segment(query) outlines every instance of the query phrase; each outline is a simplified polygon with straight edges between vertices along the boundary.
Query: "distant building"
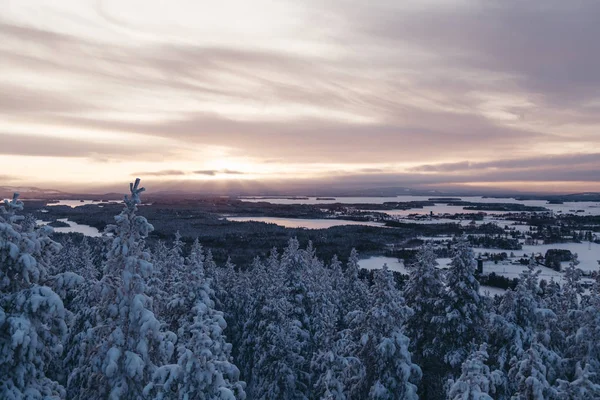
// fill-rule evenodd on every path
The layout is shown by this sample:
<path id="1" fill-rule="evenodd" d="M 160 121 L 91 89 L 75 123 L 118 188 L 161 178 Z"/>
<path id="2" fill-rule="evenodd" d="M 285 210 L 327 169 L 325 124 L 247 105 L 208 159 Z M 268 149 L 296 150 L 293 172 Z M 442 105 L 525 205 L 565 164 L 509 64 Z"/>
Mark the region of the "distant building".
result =
<path id="1" fill-rule="evenodd" d="M 481 274 L 483 273 L 483 260 L 480 255 L 476 260 L 477 262 L 477 271 L 480 275 Z"/>

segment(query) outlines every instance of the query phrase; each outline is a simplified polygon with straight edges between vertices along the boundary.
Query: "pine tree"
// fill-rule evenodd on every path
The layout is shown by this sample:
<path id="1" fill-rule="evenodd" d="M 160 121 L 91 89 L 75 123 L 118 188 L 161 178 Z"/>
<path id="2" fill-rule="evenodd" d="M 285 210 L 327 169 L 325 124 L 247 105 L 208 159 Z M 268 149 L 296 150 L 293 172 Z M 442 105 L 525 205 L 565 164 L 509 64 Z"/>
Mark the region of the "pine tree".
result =
<path id="1" fill-rule="evenodd" d="M 578 311 L 573 313 L 571 320 L 578 323 L 572 330 L 571 334 L 567 339 L 567 348 L 565 352 L 572 364 L 580 363 L 595 373 L 590 375 L 590 379 L 596 384 L 600 384 L 600 341 L 596 338 L 600 337 L 600 273 L 597 272 L 596 281 L 590 291 L 589 295 L 585 297 Z"/>
<path id="2" fill-rule="evenodd" d="M 458 374 L 458 369 L 472 350 L 473 343 L 483 341 L 483 327 L 485 320 L 485 304 L 479 294 L 479 283 L 475 277 L 476 264 L 473 252 L 467 239 L 463 237 L 457 241 L 449 270 L 447 272 L 446 289 L 443 296 L 444 314 L 435 317 L 431 320 L 436 326 L 436 336 L 434 340 L 435 351 L 442 356 L 450 371 L 454 374 Z"/>
<path id="3" fill-rule="evenodd" d="M 231 399 L 245 399 L 244 382 L 239 381 L 239 370 L 231 361 L 231 345 L 227 343 L 224 334 L 226 324 L 222 312 L 215 310 L 214 293 L 210 286 L 210 281 L 205 278 L 202 263 L 201 247 L 197 244 L 192 249 L 191 255 L 182 266 L 172 266 L 180 272 L 180 278 L 174 285 L 175 294 L 167 307 L 169 313 L 172 317 L 171 328 L 176 330 L 179 338 L 177 365 L 167 365 L 157 369 L 150 384 L 145 387 L 144 394 L 162 398 L 173 396 L 183 400 L 200 399 L 204 400 Z"/>
<path id="4" fill-rule="evenodd" d="M 152 299 L 146 294 L 147 288 L 146 281 L 152 274 L 153 267 L 150 261 L 150 255 L 145 248 L 145 237 L 154 229 L 144 217 L 136 215 L 138 205 L 141 201 L 139 196 L 145 189 L 139 187 L 139 178 L 134 184 L 130 184 L 131 198 L 125 196 L 125 208 L 115 219 L 116 225 L 107 226 L 107 231 L 113 233 L 113 239 L 104 268 L 104 275 L 99 285 L 98 307 L 94 309 L 95 315 L 88 316 L 92 321 L 91 326 L 74 338 L 74 345 L 78 348 L 70 359 L 77 364 L 68 378 L 69 398 L 78 399 L 86 399 L 97 397 L 112 399 L 138 399 L 143 397 L 142 392 L 158 367 L 167 363 L 174 349 L 175 335 L 171 332 L 162 332 L 160 323 L 152 311 Z"/>
<path id="5" fill-rule="evenodd" d="M 490 315 L 487 327 L 489 333 L 490 353 L 493 354 L 492 363 L 498 369 L 505 371 L 517 361 L 526 357 L 526 353 L 535 342 L 536 354 L 541 363 L 545 365 L 545 378 L 551 385 L 564 374 L 563 369 L 563 361 L 559 349 L 555 348 L 553 337 L 555 336 L 556 316 L 546 305 L 541 295 L 541 289 L 539 283 L 540 269 L 536 270 L 537 266 L 535 261 L 532 257 L 527 268 L 520 275 L 518 284 L 514 291 L 510 290 L 504 294 L 495 313 Z M 499 389 L 499 397 L 516 392 L 519 382 L 514 380 L 514 375 L 509 377 Z"/>
<path id="6" fill-rule="evenodd" d="M 99 275 L 98 269 L 95 264 L 95 259 L 93 250 L 91 246 L 87 237 L 84 237 L 81 244 L 79 248 L 79 252 L 78 257 L 79 261 L 76 272 L 81 276 L 87 281 L 94 281 L 98 279 Z"/>
<path id="7" fill-rule="evenodd" d="M 535 341 L 519 360 L 514 357 L 509 374 L 510 380 L 515 383 L 516 390 L 511 398 L 514 400 L 549 400 L 555 398 L 557 394 L 555 389 L 551 386 L 547 379 L 547 368 L 544 364 L 540 356 L 540 345 Z"/>
<path id="8" fill-rule="evenodd" d="M 490 372 L 490 368 L 486 364 L 488 357 L 485 343 L 478 350 L 472 353 L 462 365 L 462 375 L 452 384 L 447 397 L 450 400 L 493 400 L 490 394 L 494 394 L 495 390 L 495 385 L 500 382 L 501 377 L 498 371 Z"/>
<path id="9" fill-rule="evenodd" d="M 359 277 L 359 273 L 360 267 L 358 263 L 358 253 L 356 249 L 352 249 L 346 268 L 345 275 L 345 286 L 341 298 L 341 312 L 345 320 L 348 316 L 348 314 L 358 311 L 367 311 L 369 304 L 369 294 L 367 285 Z"/>
<path id="10" fill-rule="evenodd" d="M 59 296 L 48 287 L 42 285 L 48 278 L 48 258 L 60 250 L 60 246 L 49 238 L 53 228 L 46 226 L 35 228 L 33 224 L 21 225 L 24 218 L 16 213 L 24 208 L 16 192 L 11 201 L 6 200 L 0 209 L 0 399 L 56 399 L 65 397 L 65 391 L 63 387 L 48 377 L 48 368 L 61 354 L 63 349 L 62 341 L 67 333 L 64 306 Z"/>
<path id="11" fill-rule="evenodd" d="M 412 362 L 409 347 L 409 339 L 402 333 L 403 325 L 413 312 L 406 304 L 400 293 L 396 288 L 392 273 L 384 265 L 383 269 L 375 271 L 372 292 L 373 304 L 371 308 L 366 314 L 358 331 L 361 337 L 361 348 L 358 353 L 359 357 L 366 369 L 366 376 L 363 393 L 369 393 L 369 399 L 408 399 L 417 399 L 417 384 L 421 377 L 421 369 Z"/>
<path id="12" fill-rule="evenodd" d="M 56 256 L 52 258 L 52 269 L 51 274 L 54 275 L 65 272 L 77 272 L 77 263 L 79 260 L 79 252 L 78 248 L 74 243 L 70 235 L 63 243 L 60 252 Z"/>
<path id="13" fill-rule="evenodd" d="M 352 342 L 347 330 L 341 332 L 338 339 L 326 350 L 319 351 L 313 359 L 312 364 L 312 369 L 315 377 L 314 382 L 313 398 L 317 398 L 327 400 L 343 400 L 352 399 L 351 394 L 358 392 L 360 383 L 366 379 L 366 374 L 364 366 L 358 358 L 352 354 L 356 352 L 357 348 L 356 344 Z"/>
<path id="14" fill-rule="evenodd" d="M 298 241 L 292 238 L 280 259 L 276 252 L 272 252 L 264 267 L 254 271 L 253 275 L 261 278 L 261 286 L 253 295 L 254 299 L 247 313 L 241 356 L 248 385 L 249 395 L 253 398 L 276 399 L 308 399 L 311 391 L 310 370 L 314 347 L 315 331 L 311 329 L 310 311 L 314 305 L 309 276 L 309 271 L 314 255 L 311 250 L 300 250 Z"/>
<path id="15" fill-rule="evenodd" d="M 593 378 L 597 375 L 592 370 L 588 363 L 583 369 L 578 361 L 576 368 L 575 380 L 571 382 L 565 381 L 559 381 L 559 388 L 557 391 L 557 398 L 561 400 L 583 400 L 600 398 L 600 384 L 594 383 Z"/>
<path id="16" fill-rule="evenodd" d="M 421 388 L 421 393 L 424 398 L 441 396 L 445 369 L 443 362 L 443 354 L 436 352 L 436 348 L 433 344 L 437 333 L 437 325 L 433 322 L 434 318 L 445 315 L 443 299 L 444 293 L 444 285 L 440 271 L 437 266 L 433 245 L 429 244 L 422 247 L 418 252 L 415 263 L 409 267 L 409 279 L 405 286 L 404 293 L 407 303 L 415 312 L 407 321 L 406 328 L 407 335 L 411 338 L 411 349 L 414 359 L 420 366 L 423 372 L 423 378 Z"/>

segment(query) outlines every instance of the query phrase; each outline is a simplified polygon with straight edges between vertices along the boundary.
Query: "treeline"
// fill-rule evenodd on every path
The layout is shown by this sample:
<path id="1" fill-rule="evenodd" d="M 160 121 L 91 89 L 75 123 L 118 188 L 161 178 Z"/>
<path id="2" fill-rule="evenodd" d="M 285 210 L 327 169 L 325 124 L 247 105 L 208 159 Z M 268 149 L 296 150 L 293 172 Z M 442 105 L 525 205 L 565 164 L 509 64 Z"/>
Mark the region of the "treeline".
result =
<path id="1" fill-rule="evenodd" d="M 135 181 L 123 208 L 97 249 L 86 240 L 59 245 L 50 238 L 52 228 L 35 226 L 35 220 L 21 217 L 22 204 L 16 197 L 0 209 L 0 399 L 420 399 L 591 399 L 600 397 L 600 278 L 588 293 L 582 290 L 576 258 L 565 271 L 563 286 L 551 281 L 541 288 L 534 261 L 521 275 L 515 288 L 493 299 L 480 296 L 473 251 L 464 237 L 452 246 L 452 262 L 447 270 L 437 269 L 434 249 L 427 244 L 418 251 L 407 279 L 398 279 L 385 267 L 368 275 L 359 269 L 357 252 L 353 250 L 344 265 L 336 256 L 325 262 L 318 257 L 312 244 L 302 247 L 297 239 L 291 239 L 283 250 L 273 249 L 267 257 L 253 259 L 250 268 L 240 270 L 231 261 L 218 268 L 210 251 L 205 251 L 197 240 L 188 251 L 178 235 L 170 246 L 162 242 L 151 251 L 145 241 L 154 227 L 136 213 L 142 190 Z"/>

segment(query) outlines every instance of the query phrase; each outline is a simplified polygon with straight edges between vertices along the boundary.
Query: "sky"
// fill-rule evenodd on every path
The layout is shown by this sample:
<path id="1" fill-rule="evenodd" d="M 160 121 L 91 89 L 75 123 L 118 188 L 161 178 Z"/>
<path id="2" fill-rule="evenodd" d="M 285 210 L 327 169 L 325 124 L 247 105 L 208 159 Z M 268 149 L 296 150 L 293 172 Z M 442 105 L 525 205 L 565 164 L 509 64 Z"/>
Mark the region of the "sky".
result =
<path id="1" fill-rule="evenodd" d="M 269 0 L 59 0 L 0 0 L 0 185 L 28 185 L 65 190 L 100 190 L 138 176 L 146 181 L 180 187 L 211 181 L 259 182 L 330 181 L 358 184 L 365 182 L 411 187 L 485 187 L 554 192 L 600 191 L 600 20 L 600 1 L 445 0 L 305 0 L 301 1 Z"/>

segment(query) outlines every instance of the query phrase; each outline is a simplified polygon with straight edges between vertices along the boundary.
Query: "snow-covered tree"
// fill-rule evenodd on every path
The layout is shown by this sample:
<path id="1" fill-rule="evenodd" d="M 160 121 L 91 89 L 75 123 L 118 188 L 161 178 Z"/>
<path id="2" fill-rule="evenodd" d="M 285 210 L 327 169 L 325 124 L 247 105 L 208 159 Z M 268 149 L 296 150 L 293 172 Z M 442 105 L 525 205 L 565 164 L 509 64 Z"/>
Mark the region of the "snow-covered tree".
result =
<path id="1" fill-rule="evenodd" d="M 473 352 L 462 365 L 462 375 L 451 385 L 447 398 L 450 400 L 491 400 L 494 398 L 489 394 L 494 394 L 495 390 L 495 385 L 500 382 L 501 377 L 498 371 L 492 372 L 486 364 L 488 357 L 485 343 L 478 350 Z"/>
<path id="2" fill-rule="evenodd" d="M 373 305 L 358 328 L 361 346 L 358 355 L 361 361 L 365 365 L 366 371 L 363 393 L 368 393 L 368 399 L 417 399 L 417 384 L 421 377 L 421 369 L 413 363 L 409 347 L 409 338 L 403 334 L 403 325 L 412 312 L 397 289 L 391 271 L 384 265 L 383 269 L 375 271 L 372 292 Z"/>
<path id="3" fill-rule="evenodd" d="M 79 248 L 79 261 L 76 272 L 81 276 L 87 281 L 94 281 L 98 279 L 99 275 L 99 271 L 95 263 L 95 257 L 94 252 L 88 238 L 84 237 Z"/>
<path id="4" fill-rule="evenodd" d="M 215 309 L 214 292 L 204 274 L 202 248 L 196 241 L 189 256 L 181 266 L 172 265 L 178 272 L 179 278 L 173 285 L 174 294 L 167 306 L 170 322 L 169 327 L 177 332 L 179 339 L 177 365 L 167 365 L 157 369 L 150 384 L 145 389 L 145 395 L 153 395 L 159 398 L 170 398 L 169 396 L 184 400 L 199 399 L 205 400 L 222 399 L 245 399 L 244 383 L 239 381 L 239 370 L 231 361 L 231 344 L 227 343 L 224 334 L 226 323 L 221 312 Z"/>
<path id="5" fill-rule="evenodd" d="M 556 316 L 552 310 L 548 309 L 542 297 L 539 282 L 540 271 L 532 257 L 527 268 L 520 274 L 518 286 L 513 290 L 508 290 L 501 299 L 496 311 L 489 316 L 487 328 L 489 337 L 490 351 L 493 355 L 491 364 L 503 371 L 513 368 L 516 361 L 526 358 L 526 353 L 535 342 L 535 353 L 541 363 L 545 365 L 545 378 L 551 386 L 563 373 L 563 359 L 553 343 L 553 330 L 556 326 Z M 498 389 L 501 396 L 516 392 L 519 382 L 514 380 L 514 374 Z"/>
<path id="6" fill-rule="evenodd" d="M 564 271 L 564 281 L 561 292 L 561 316 L 567 316 L 570 310 L 576 310 L 579 308 L 580 298 L 584 291 L 581 284 L 582 270 L 577 267 L 580 263 L 576 253 L 570 262 L 568 267 Z"/>
<path id="7" fill-rule="evenodd" d="M 547 369 L 540 355 L 540 345 L 535 341 L 530 347 L 522 356 L 520 359 L 514 358 L 511 362 L 511 368 L 509 372 L 509 379 L 513 382 L 516 389 L 512 397 L 513 400 L 547 400 L 554 399 L 557 394 L 556 390 L 549 384 L 547 377 Z"/>
<path id="8" fill-rule="evenodd" d="M 144 388 L 150 381 L 157 368 L 167 363 L 174 350 L 175 334 L 161 331 L 161 325 L 152 311 L 152 299 L 146 294 L 147 288 L 146 281 L 152 274 L 152 265 L 149 252 L 145 248 L 145 237 L 154 229 L 145 218 L 137 215 L 137 206 L 141 201 L 139 196 L 145 189 L 139 187 L 139 178 L 134 184 L 130 184 L 131 197 L 125 196 L 125 209 L 115 218 L 116 224 L 107 227 L 107 231 L 113 233 L 112 245 L 107 255 L 103 276 L 96 291 L 97 306 L 89 317 L 87 328 L 75 337 L 73 354 L 70 359 L 75 365 L 68 379 L 69 398 L 76 399 L 104 398 L 113 399 L 140 399 Z"/>
<path id="9" fill-rule="evenodd" d="M 595 383 L 592 379 L 596 376 L 596 373 L 592 372 L 591 368 L 589 364 L 582 368 L 579 362 L 576 365 L 576 371 L 575 378 L 572 382 L 564 381 L 559 381 L 559 387 L 557 391 L 557 399 L 564 400 L 579 400 L 596 399 L 600 398 L 600 384 Z"/>
<path id="10" fill-rule="evenodd" d="M 249 383 L 248 390 L 251 397 L 303 399 L 310 398 L 313 387 L 310 380 L 318 381 L 322 370 L 317 362 L 321 352 L 331 348 L 335 334 L 338 312 L 332 299 L 333 293 L 328 271 L 316 257 L 314 250 L 310 244 L 306 249 L 300 249 L 297 239 L 291 239 L 280 258 L 274 250 L 265 264 L 255 262 L 252 270 L 251 286 L 257 287 L 250 298 L 240 353 L 245 377 Z"/>
<path id="11" fill-rule="evenodd" d="M 411 340 L 411 349 L 415 362 L 419 364 L 423 372 L 423 379 L 420 387 L 423 397 L 440 397 L 443 390 L 443 354 L 437 353 L 434 344 L 437 332 L 437 325 L 433 322 L 434 318 L 446 315 L 443 301 L 444 291 L 444 285 L 440 271 L 437 267 L 436 256 L 432 244 L 422 246 L 417 255 L 415 264 L 409 266 L 409 277 L 403 293 L 408 305 L 413 309 L 414 313 L 408 319 L 406 325 L 406 332 Z"/>
<path id="12" fill-rule="evenodd" d="M 567 348 L 565 352 L 568 359 L 571 363 L 586 365 L 586 369 L 594 373 L 589 375 L 591 380 L 596 384 L 600 384 L 600 341 L 596 338 L 600 337 L 600 273 L 596 277 L 596 281 L 589 294 L 582 303 L 580 310 L 572 313 L 571 320 L 575 326 L 571 333 L 567 339 Z"/>
<path id="13" fill-rule="evenodd" d="M 473 343 L 482 342 L 484 332 L 483 328 L 485 320 L 485 303 L 479 295 L 479 283 L 475 277 L 476 265 L 474 254 L 467 239 L 463 237 L 458 240 L 454 248 L 454 252 L 447 275 L 445 291 L 442 298 L 444 305 L 444 315 L 435 316 L 432 320 L 436 327 L 436 336 L 433 343 L 436 351 L 443 359 L 453 373 L 458 374 L 460 366 L 473 349 Z"/>
<path id="14" fill-rule="evenodd" d="M 346 266 L 344 286 L 340 300 L 341 304 L 341 313 L 344 320 L 348 314 L 357 311 L 367 311 L 369 304 L 369 293 L 367 285 L 359 277 L 359 273 L 360 267 L 358 263 L 359 259 L 357 249 L 352 249 L 351 253 Z"/>
<path id="15" fill-rule="evenodd" d="M 338 339 L 326 350 L 319 351 L 313 359 L 311 368 L 315 377 L 314 381 L 313 398 L 317 398 L 327 400 L 346 400 L 352 398 L 351 393 L 357 393 L 360 388 L 360 384 L 366 380 L 366 372 L 364 366 L 357 356 L 352 355 L 357 351 L 357 344 L 353 343 L 348 330 L 341 332 Z"/>
<path id="16" fill-rule="evenodd" d="M 48 277 L 48 258 L 60 250 L 60 246 L 49 238 L 53 228 L 46 226 L 37 228 L 30 224 L 22 226 L 23 217 L 16 213 L 24 208 L 16 192 L 11 201 L 5 200 L 4 206 L 0 208 L 0 398 L 9 400 L 32 399 L 56 399 L 65 397 L 65 391 L 63 387 L 48 377 L 48 366 L 60 356 L 63 350 L 62 341 L 67 332 L 63 302 L 53 290 L 43 285 Z"/>
<path id="17" fill-rule="evenodd" d="M 61 251 L 52 258 L 52 271 L 49 272 L 53 275 L 65 272 L 76 272 L 77 268 L 77 263 L 79 259 L 79 250 L 72 240 L 71 236 L 68 236 L 66 240 L 62 244 Z"/>

